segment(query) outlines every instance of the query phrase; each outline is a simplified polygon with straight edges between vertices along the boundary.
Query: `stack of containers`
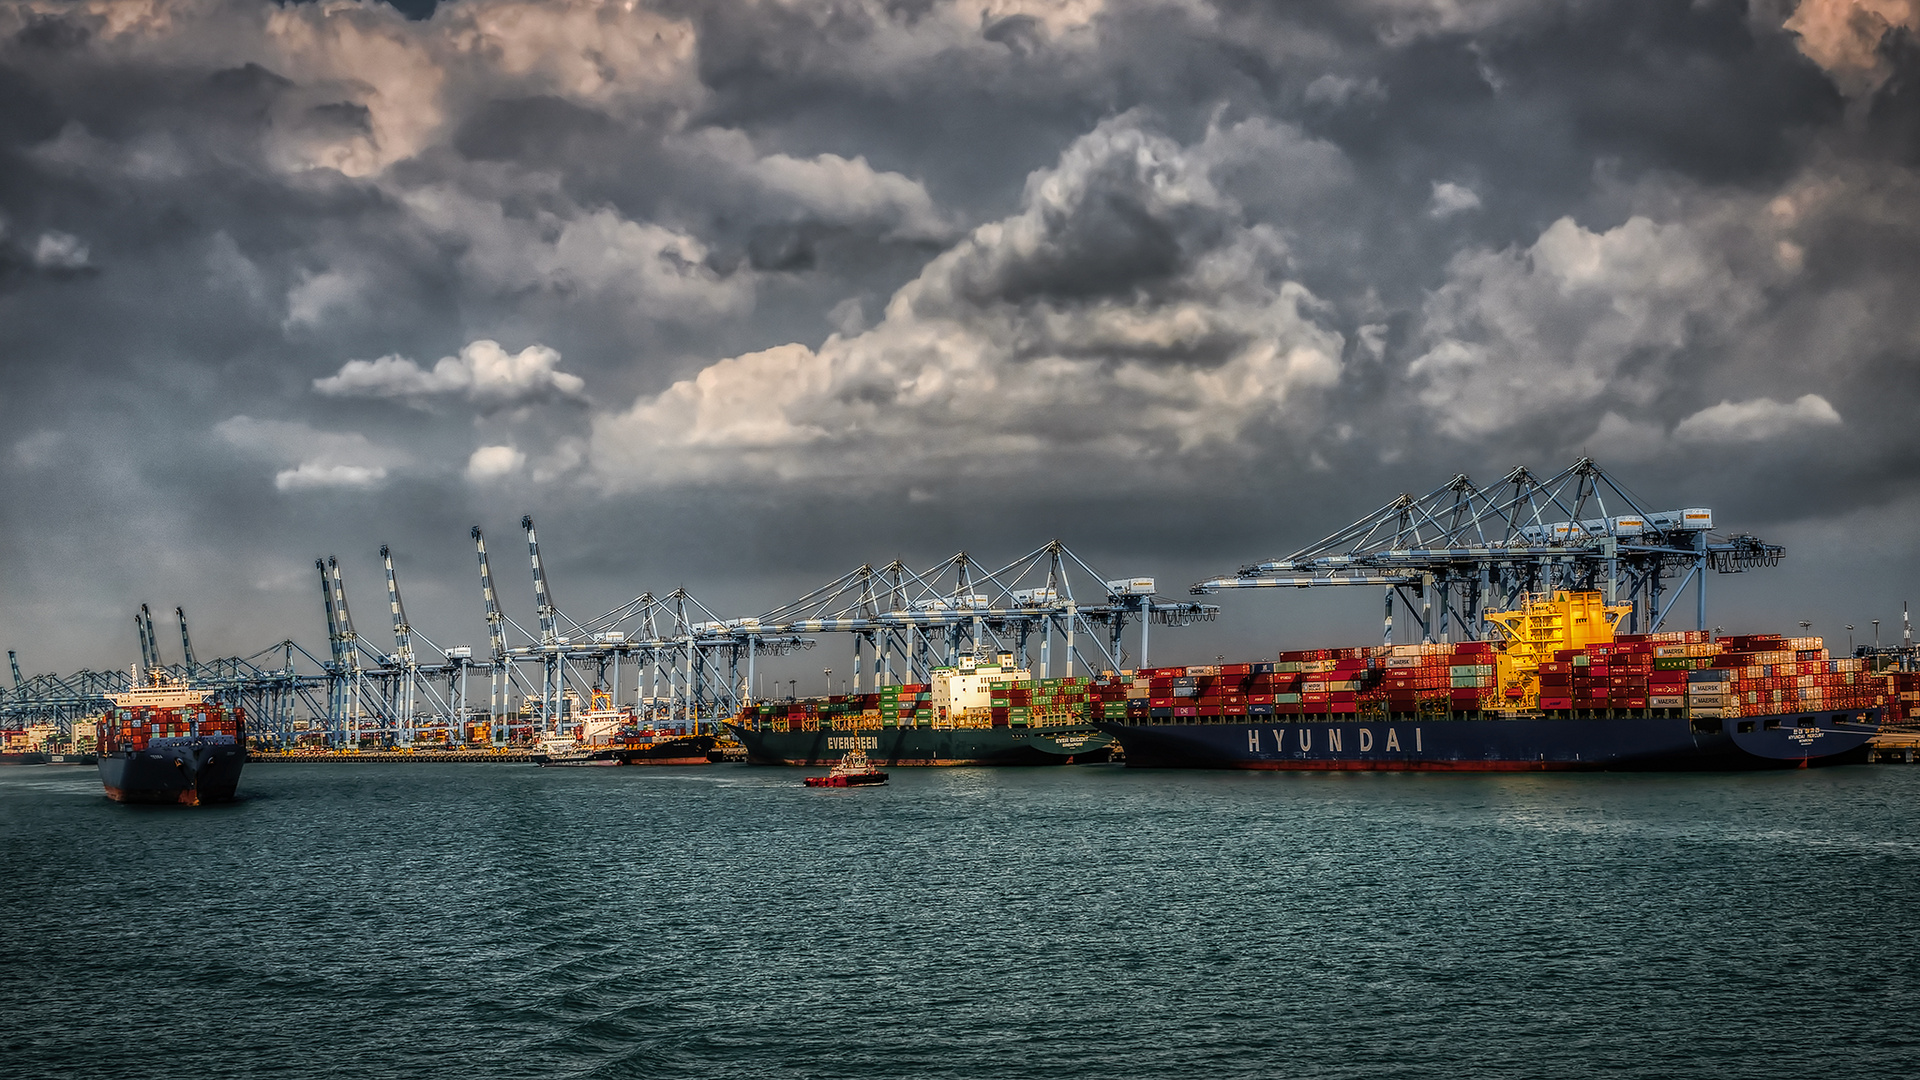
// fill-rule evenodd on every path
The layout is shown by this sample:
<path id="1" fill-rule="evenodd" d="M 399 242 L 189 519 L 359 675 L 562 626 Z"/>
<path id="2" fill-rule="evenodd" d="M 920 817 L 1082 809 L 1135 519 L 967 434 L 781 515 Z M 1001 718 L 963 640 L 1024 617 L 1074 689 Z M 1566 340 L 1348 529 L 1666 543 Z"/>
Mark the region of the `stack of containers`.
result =
<path id="1" fill-rule="evenodd" d="M 1692 716 L 1732 718 L 1771 715 L 1802 711 L 1869 709 L 1889 703 L 1888 682 L 1872 674 L 1863 658 L 1831 658 L 1819 637 L 1788 638 L 1775 635 L 1750 635 L 1722 638 L 1708 668 L 1689 672 L 1688 701 Z"/>
<path id="2" fill-rule="evenodd" d="M 1089 710 L 1102 718 L 1144 723 L 1156 720 L 1178 722 L 1215 722 L 1252 715 L 1270 715 L 1275 711 L 1276 686 L 1294 688 L 1300 679 L 1297 673 L 1276 676 L 1274 663 L 1145 668 L 1097 683 L 1089 693 Z"/>
<path id="3" fill-rule="evenodd" d="M 1382 674 L 1378 688 L 1367 696 L 1368 707 L 1391 713 L 1473 713 L 1487 707 L 1486 700 L 1496 689 L 1496 663 L 1493 645 L 1483 642 L 1461 642 L 1387 646 L 1375 650 Z"/>
<path id="4" fill-rule="evenodd" d="M 1886 722 L 1898 724 L 1911 724 L 1920 718 L 1920 672 L 1888 671 L 1880 675 L 1885 684 L 1888 710 Z"/>
<path id="5" fill-rule="evenodd" d="M 1084 677 L 1063 677 L 1050 679 L 995 681 L 989 684 L 989 708 L 992 725 L 996 727 L 1048 726 L 1083 723 L 1087 714 L 1088 690 L 1091 680 Z"/>
<path id="6" fill-rule="evenodd" d="M 1371 650 L 1362 647 L 1281 652 L 1275 665 L 1275 712 L 1283 714 L 1323 715 L 1349 715 L 1358 712 L 1358 696 L 1372 685 L 1376 674 L 1376 659 Z"/>
<path id="7" fill-rule="evenodd" d="M 899 727 L 930 727 L 932 722 L 931 684 L 899 684 L 898 689 L 898 709 Z"/>

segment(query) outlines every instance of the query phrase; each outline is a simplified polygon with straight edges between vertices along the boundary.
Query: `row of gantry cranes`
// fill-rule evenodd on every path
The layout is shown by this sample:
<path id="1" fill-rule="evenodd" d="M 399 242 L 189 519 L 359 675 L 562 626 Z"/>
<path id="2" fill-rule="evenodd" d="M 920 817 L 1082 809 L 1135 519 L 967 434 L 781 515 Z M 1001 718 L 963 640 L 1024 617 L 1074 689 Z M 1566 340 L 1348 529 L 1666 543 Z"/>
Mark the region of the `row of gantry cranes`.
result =
<path id="1" fill-rule="evenodd" d="M 472 528 L 487 630 L 487 647 L 436 643 L 408 621 L 390 549 L 381 547 L 392 639 L 390 648 L 375 647 L 355 627 L 338 559 L 316 559 L 329 647 L 323 657 L 288 639 L 247 656 L 196 661 L 184 611 L 176 607 L 183 661 L 167 664 L 147 606 L 135 616 L 142 659 L 137 669 L 23 677 L 11 652 L 13 687 L 0 696 L 0 726 L 67 725 L 96 716 L 135 680 L 174 679 L 205 688 L 247 711 L 254 735 L 270 742 L 332 745 L 514 744 L 555 732 L 584 703 L 629 711 L 636 725 L 664 730 L 706 731 L 755 698 L 760 660 L 817 647 L 822 636 L 837 635 L 851 643 L 848 690 L 930 680 L 933 668 L 1007 654 L 1040 678 L 1148 666 L 1152 627 L 1216 619 L 1218 606 L 1160 595 L 1152 578 L 1103 577 L 1056 539 L 996 568 L 961 553 L 919 571 L 900 561 L 862 566 L 757 617 L 722 618 L 684 589 L 640 595 L 582 623 L 554 603 L 532 517 L 522 517 L 533 587 L 534 619 L 530 630 L 505 613 L 481 528 Z M 1571 588 L 1597 590 L 1633 609 L 1622 629 L 1647 632 L 1662 627 L 1685 595 L 1694 597 L 1696 628 L 1706 629 L 1706 577 L 1777 565 L 1785 551 L 1748 535 L 1715 535 L 1710 509 L 1649 511 L 1594 462 L 1586 459 L 1545 480 L 1521 467 L 1482 487 L 1462 474 L 1424 496 L 1402 495 L 1315 545 L 1193 586 L 1194 595 L 1244 588 L 1372 587 L 1385 589 L 1384 642 L 1393 643 L 1396 608 L 1412 621 L 1404 636 L 1427 642 L 1487 637 L 1486 613 L 1515 607 L 1528 594 Z M 1128 627 L 1137 626 L 1137 653 L 1126 647 Z M 486 702 L 468 695 L 484 678 Z"/>

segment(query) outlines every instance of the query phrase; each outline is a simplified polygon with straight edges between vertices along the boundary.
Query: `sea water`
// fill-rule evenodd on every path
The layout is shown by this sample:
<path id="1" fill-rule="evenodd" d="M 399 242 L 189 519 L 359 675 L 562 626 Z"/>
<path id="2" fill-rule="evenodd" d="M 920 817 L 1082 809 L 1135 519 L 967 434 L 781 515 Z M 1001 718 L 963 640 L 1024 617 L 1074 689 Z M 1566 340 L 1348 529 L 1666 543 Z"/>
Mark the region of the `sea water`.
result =
<path id="1" fill-rule="evenodd" d="M 803 770 L 751 767 L 548 769 L 513 765 L 251 764 L 236 804 L 196 809 L 117 806 L 104 798 L 91 768 L 0 768 L 0 1075 L 85 1078 L 354 1077 L 1863 1077 L 1919 1074 L 1920 768 L 1869 766 L 1739 775 L 1470 775 L 1159 772 L 1103 766 L 1021 769 L 895 769 L 886 788 L 808 790 Z"/>

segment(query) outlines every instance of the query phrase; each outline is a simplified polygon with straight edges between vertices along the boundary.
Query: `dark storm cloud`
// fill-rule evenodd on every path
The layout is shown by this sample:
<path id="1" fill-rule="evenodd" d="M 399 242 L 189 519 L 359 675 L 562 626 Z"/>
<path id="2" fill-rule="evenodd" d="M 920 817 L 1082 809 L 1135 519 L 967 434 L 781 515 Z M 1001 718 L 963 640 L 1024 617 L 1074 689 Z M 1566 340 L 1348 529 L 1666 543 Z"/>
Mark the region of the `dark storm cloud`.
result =
<path id="1" fill-rule="evenodd" d="M 1169 583 L 1293 548 L 1401 491 L 1594 453 L 1657 501 L 1723 506 L 1722 520 L 1830 543 L 1823 520 L 1910 536 L 1915 504 L 1920 188 L 1914 173 L 1915 28 L 1851 0 L 1670 5 L 1429 0 L 1308 3 L 796 0 L 620 6 L 558 0 L 280 6 L 246 0 L 0 1 L 0 326 L 6 326 L 0 597 L 53 667 L 124 660 L 124 612 L 143 600 L 219 610 L 195 626 L 228 653 L 315 628 L 310 558 L 337 548 L 370 587 L 369 551 L 385 541 L 401 552 L 417 622 L 476 637 L 468 523 L 511 534 L 521 511 L 540 514 L 570 609 L 679 583 L 756 612 L 860 560 L 1030 547 L 1052 534 Z M 1877 573 L 1910 588 L 1910 543 L 1877 549 Z"/>

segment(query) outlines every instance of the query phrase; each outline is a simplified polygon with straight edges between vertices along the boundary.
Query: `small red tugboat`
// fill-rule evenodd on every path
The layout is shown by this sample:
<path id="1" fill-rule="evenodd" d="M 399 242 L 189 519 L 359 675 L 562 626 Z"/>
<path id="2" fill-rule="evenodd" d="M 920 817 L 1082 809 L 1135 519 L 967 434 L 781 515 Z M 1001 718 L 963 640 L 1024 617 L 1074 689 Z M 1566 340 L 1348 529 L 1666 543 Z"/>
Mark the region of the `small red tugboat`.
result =
<path id="1" fill-rule="evenodd" d="M 805 785 L 811 787 L 845 787 L 882 785 L 887 782 L 888 774 L 873 767 L 863 750 L 853 750 L 846 753 L 842 759 L 831 767 L 829 775 L 823 777 L 815 776 L 805 778 Z"/>

